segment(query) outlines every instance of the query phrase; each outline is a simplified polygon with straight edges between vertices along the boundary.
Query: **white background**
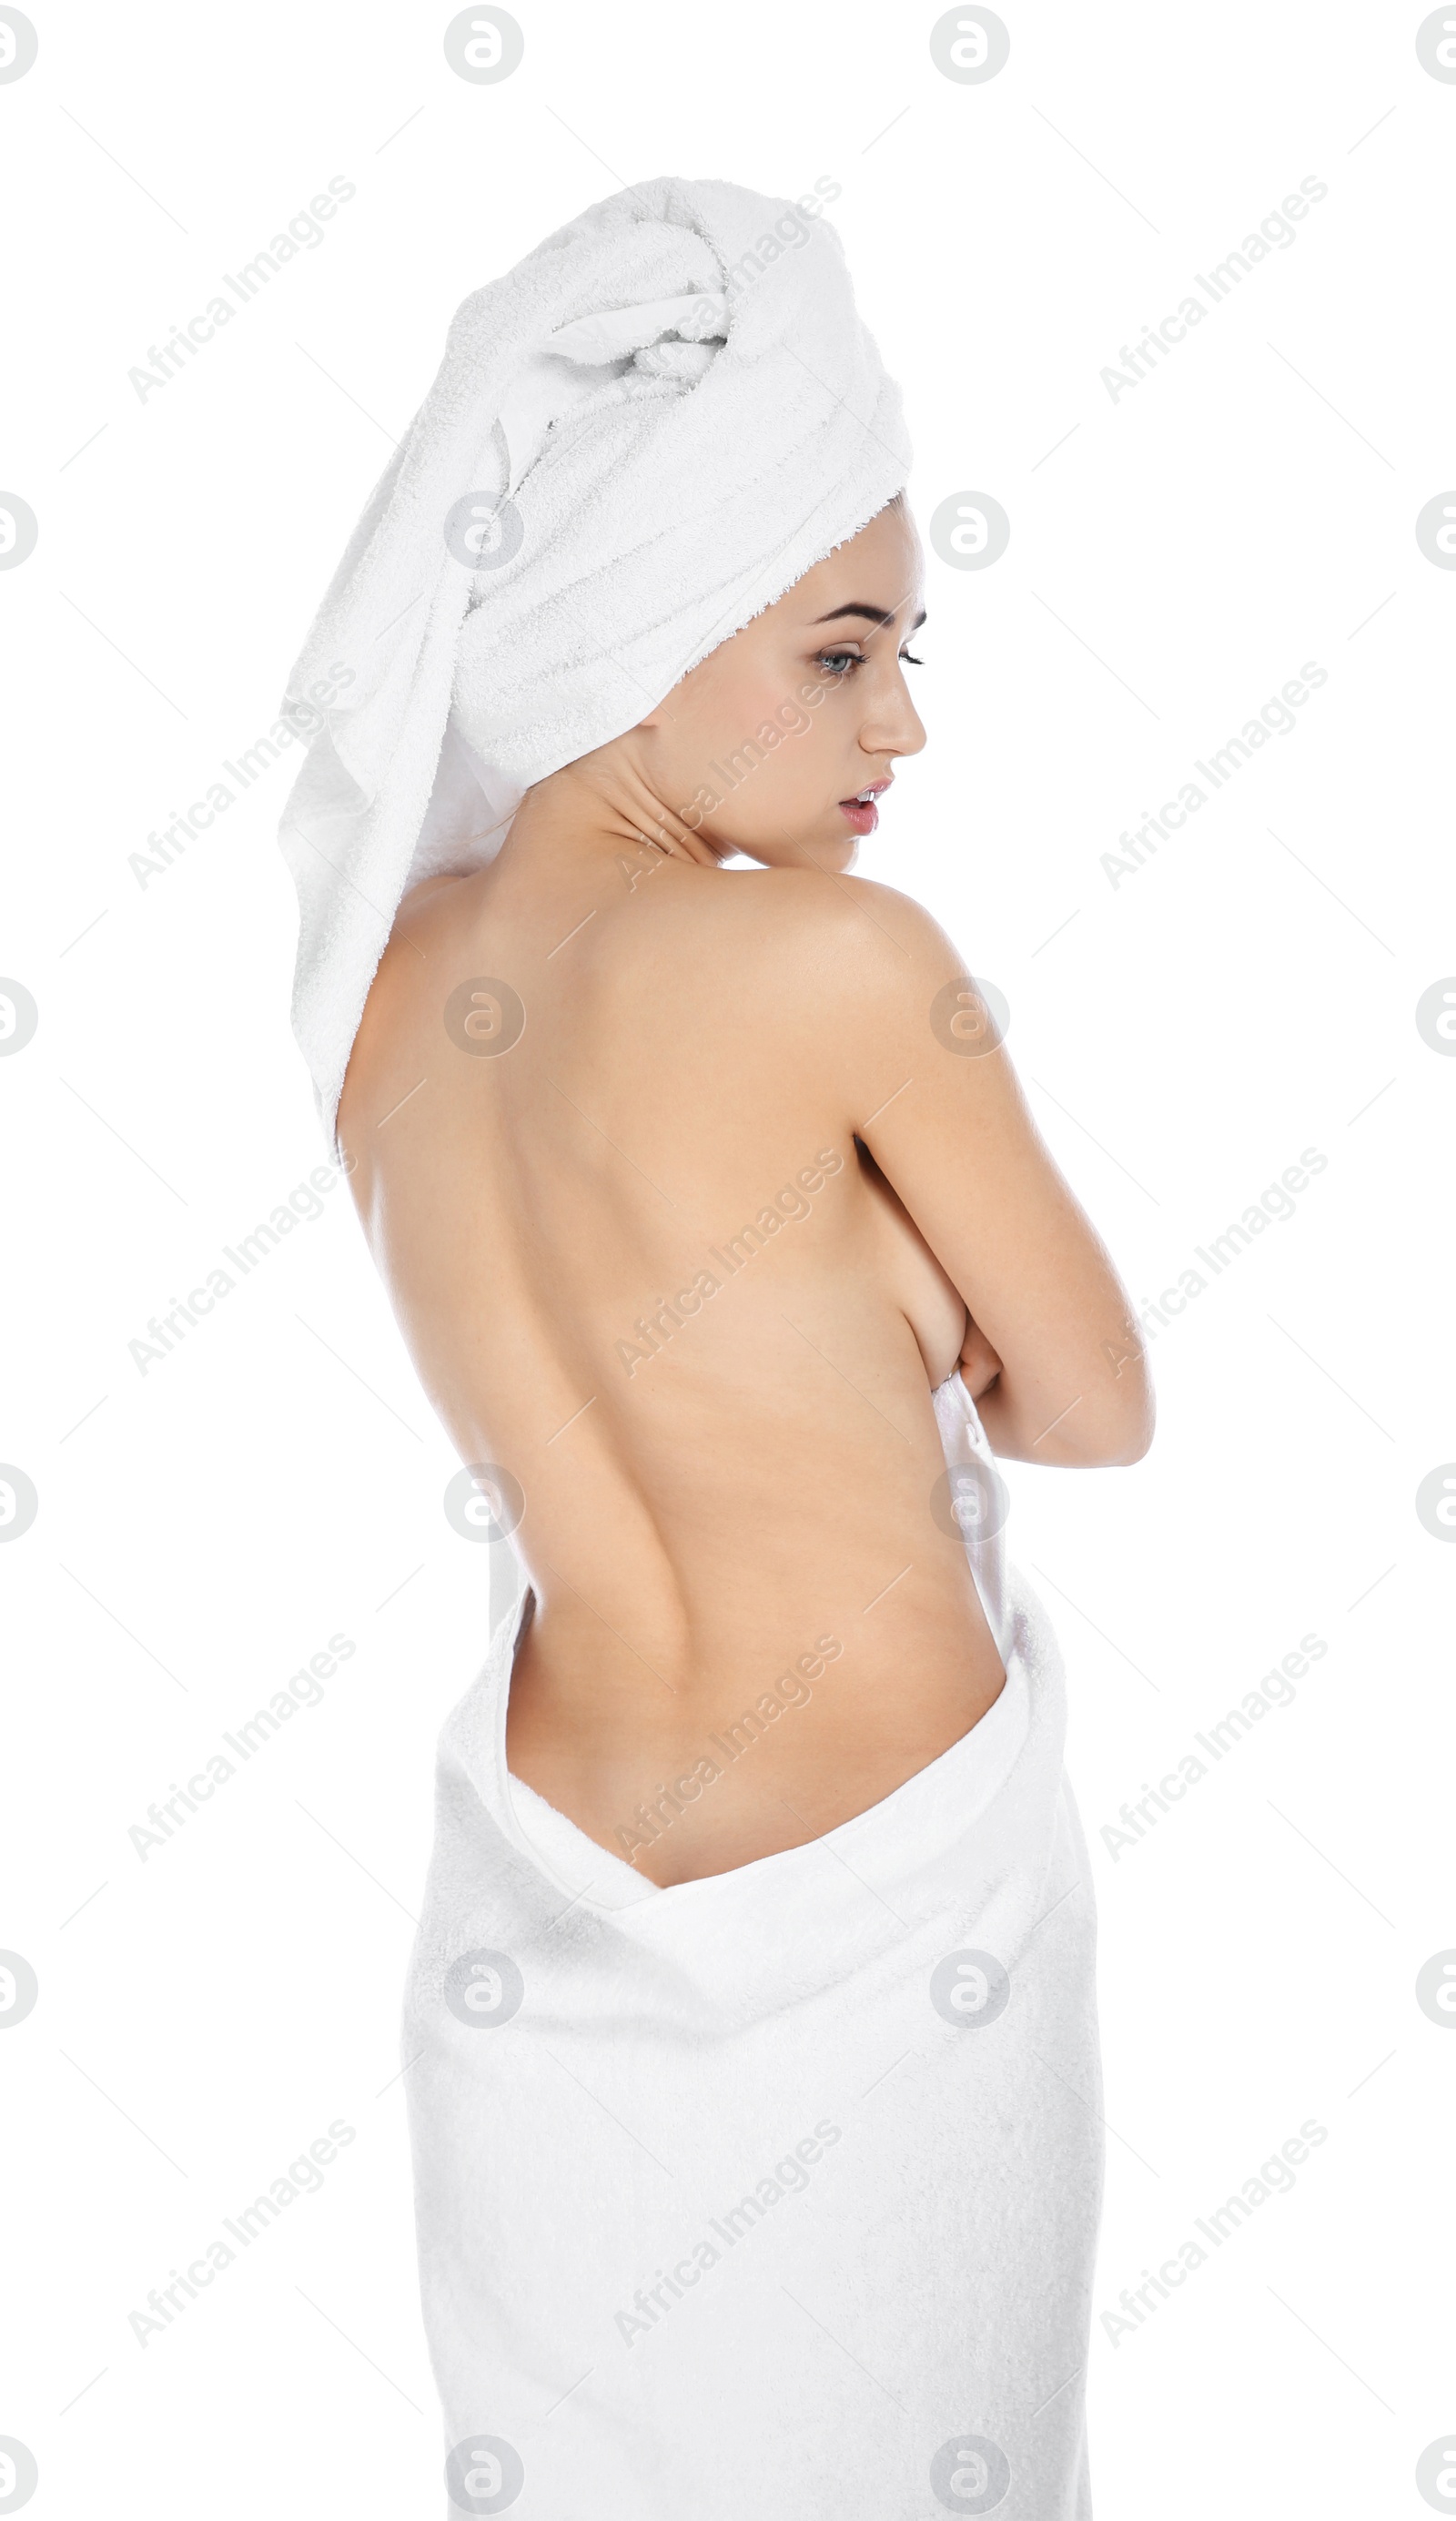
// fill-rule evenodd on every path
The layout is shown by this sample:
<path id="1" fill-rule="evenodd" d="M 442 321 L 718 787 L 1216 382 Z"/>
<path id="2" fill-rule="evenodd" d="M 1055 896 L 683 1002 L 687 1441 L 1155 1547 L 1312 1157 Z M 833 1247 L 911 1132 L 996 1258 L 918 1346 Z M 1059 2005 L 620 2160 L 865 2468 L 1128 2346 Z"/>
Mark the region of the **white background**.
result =
<path id="1" fill-rule="evenodd" d="M 0 480 L 40 521 L 36 551 L 0 579 L 12 846 L 1 965 L 39 1004 L 35 1039 L 3 1061 L 10 1363 L 0 1451 L 36 1484 L 38 1519 L 0 1558 L 9 1618 L 8 1872 L 0 1938 L 38 1972 L 40 2001 L 5 2038 L 12 2282 L 0 2424 L 39 2459 L 36 2515 L 434 2514 L 441 2445 L 418 2310 L 397 2040 L 398 1995 L 429 1847 L 433 1736 L 481 1656 L 488 1573 L 440 1509 L 454 1458 L 415 1383 L 341 1188 L 163 1360 L 140 1372 L 127 1346 L 322 1161 L 287 1010 L 296 912 L 274 835 L 292 766 L 269 770 L 167 871 L 142 885 L 128 859 L 273 723 L 286 673 L 367 492 L 432 379 L 456 303 L 594 200 L 653 174 L 720 176 L 792 197 L 829 176 L 862 308 L 907 396 L 919 518 L 962 490 L 993 494 L 1013 521 L 1008 552 L 984 572 L 931 563 L 919 701 L 931 733 L 860 868 L 926 900 L 1011 1002 L 1011 1045 L 1049 1139 L 1141 1301 L 1196 1266 L 1210 1283 L 1154 1340 L 1160 1434 L 1139 1467 L 1075 1476 L 1013 1466 L 1012 1556 L 1038 1574 L 1069 1665 L 1069 1765 L 1098 1877 L 1109 2175 L 1087 2391 L 1099 2516 L 1418 2515 L 1417 2458 L 1456 2425 L 1449 2294 L 1451 2035 L 1415 2002 L 1417 1969 L 1453 1945 L 1448 1594 L 1456 1556 L 1415 1514 L 1417 1484 L 1456 1452 L 1447 1348 L 1451 1060 L 1421 1038 L 1416 1000 L 1456 966 L 1448 891 L 1452 572 L 1422 555 L 1415 517 L 1456 480 L 1450 354 L 1456 93 L 1417 60 L 1418 7 L 1007 7 L 1011 60 L 988 84 L 954 84 L 931 59 L 932 9 L 522 5 L 524 62 L 499 86 L 467 85 L 442 54 L 447 10 L 263 4 L 249 10 L 38 8 L 39 60 L 0 94 L 11 383 Z M 144 1862 L 127 1833 L 336 1631 L 356 1644 L 323 1695 Z M 357 2132 L 325 2180 L 144 2347 L 127 2318 L 338 2118 Z M 127 375 L 338 174 L 355 198 L 166 388 L 140 400 Z M 1103 1829 L 1309 1631 L 1329 1651 L 1184 1801 L 1115 1856 Z M 1101 860 L 1310 660 L 1329 679 L 1172 841 L 1115 884 Z M 1148 377 L 1114 400 L 1100 375 L 1308 176 L 1328 195 Z M 1181 2288 L 1115 2340 L 1102 2318 L 1310 2118 L 1327 2140 Z M 1310 1147 L 1326 1168 L 1217 1279 L 1194 1258 Z"/>

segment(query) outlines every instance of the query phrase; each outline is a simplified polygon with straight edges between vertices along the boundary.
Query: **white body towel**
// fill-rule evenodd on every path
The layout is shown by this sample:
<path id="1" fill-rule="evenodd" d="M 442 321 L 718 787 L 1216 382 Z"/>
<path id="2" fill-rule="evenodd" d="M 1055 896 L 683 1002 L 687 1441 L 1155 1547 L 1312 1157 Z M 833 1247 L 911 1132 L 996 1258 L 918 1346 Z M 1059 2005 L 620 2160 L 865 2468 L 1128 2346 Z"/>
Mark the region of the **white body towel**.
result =
<path id="1" fill-rule="evenodd" d="M 1000 2512 L 1006 2521 L 1088 2521 L 1083 2382 L 1103 2159 L 1091 1871 L 1065 1766 L 1062 1662 L 1044 1611 L 1003 1560 L 1003 1495 L 976 1411 L 957 1374 L 933 1396 L 949 1476 L 976 1531 L 967 1547 L 1007 1672 L 1005 1688 L 970 1733 L 866 1812 L 812 1841 L 725 1873 L 660 1890 L 507 1773 L 505 1740 L 510 1673 L 533 1597 L 523 1592 L 441 1735 L 435 1849 L 407 1988 L 405 2039 L 425 2316 L 445 2416 L 445 2513 L 515 2511 L 522 2521 L 937 2521 L 942 2513 Z"/>

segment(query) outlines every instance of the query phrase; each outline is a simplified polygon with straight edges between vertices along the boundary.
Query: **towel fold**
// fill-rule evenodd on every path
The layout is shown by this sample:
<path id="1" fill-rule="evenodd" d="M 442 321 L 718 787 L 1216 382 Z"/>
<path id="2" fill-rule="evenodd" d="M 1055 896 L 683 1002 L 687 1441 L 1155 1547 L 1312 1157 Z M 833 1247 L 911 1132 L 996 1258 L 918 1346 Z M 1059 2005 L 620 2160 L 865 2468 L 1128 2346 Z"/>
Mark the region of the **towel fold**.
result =
<path id="1" fill-rule="evenodd" d="M 445 2512 L 589 2513 L 613 2521 L 930 2521 L 931 2513 L 997 2511 L 1001 2521 L 1090 2521 L 1084 2386 L 1103 2166 L 1091 1865 L 1063 1765 L 1065 1684 L 1055 1637 L 1034 1594 L 1012 1576 L 1007 1686 L 974 1729 L 874 1808 L 820 1838 L 725 1873 L 657 1890 L 544 1804 L 526 1829 L 510 1790 L 503 1744 L 511 1671 L 528 1593 L 495 1632 L 486 1666 L 441 1736 L 435 1847 L 407 1990 L 403 2061 L 413 2142 L 423 2307 L 444 2419 Z"/>
<path id="2" fill-rule="evenodd" d="M 841 241 L 824 217 L 732 184 L 660 177 L 597 203 L 459 307 L 435 380 L 360 518 L 290 679 L 283 710 L 308 747 L 285 809 L 279 840 L 298 890 L 300 922 L 293 1015 L 328 1134 L 366 996 L 403 892 L 430 874 L 488 864 L 528 786 L 634 726 L 699 662 L 879 512 L 905 482 L 910 459 L 899 395 L 855 309 Z"/>

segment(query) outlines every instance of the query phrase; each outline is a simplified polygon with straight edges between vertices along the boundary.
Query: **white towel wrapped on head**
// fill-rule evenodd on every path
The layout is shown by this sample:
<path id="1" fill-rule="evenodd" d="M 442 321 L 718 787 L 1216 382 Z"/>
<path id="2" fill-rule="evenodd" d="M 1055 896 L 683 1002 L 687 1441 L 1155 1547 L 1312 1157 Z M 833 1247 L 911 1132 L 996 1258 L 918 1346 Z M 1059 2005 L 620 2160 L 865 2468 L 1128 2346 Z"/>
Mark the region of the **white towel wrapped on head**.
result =
<path id="1" fill-rule="evenodd" d="M 638 723 L 690 668 L 876 515 L 905 483 L 910 459 L 899 395 L 856 311 L 840 239 L 821 215 L 725 182 L 658 178 L 597 203 L 459 307 L 437 377 L 362 515 L 290 679 L 284 713 L 311 738 L 279 835 L 301 903 L 293 1017 L 329 1134 L 365 998 L 403 892 L 428 874 L 487 863 L 527 787 Z M 351 677 L 321 711 L 313 694 Z"/>

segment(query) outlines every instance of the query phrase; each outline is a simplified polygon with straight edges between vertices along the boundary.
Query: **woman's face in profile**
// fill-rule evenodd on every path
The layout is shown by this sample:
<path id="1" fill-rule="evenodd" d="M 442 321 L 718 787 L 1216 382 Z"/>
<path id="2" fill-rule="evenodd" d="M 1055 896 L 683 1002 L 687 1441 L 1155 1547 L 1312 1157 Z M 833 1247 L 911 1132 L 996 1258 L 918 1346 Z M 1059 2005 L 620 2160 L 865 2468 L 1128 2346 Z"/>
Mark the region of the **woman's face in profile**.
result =
<path id="1" fill-rule="evenodd" d="M 774 866 L 815 865 L 833 873 L 853 866 L 859 838 L 876 828 L 876 804 L 854 801 L 888 782 L 897 756 L 918 752 L 927 740 L 906 682 L 916 664 L 913 634 L 923 619 L 923 557 L 913 524 L 899 506 L 891 506 L 799 578 L 788 592 L 693 668 L 630 737 L 640 767 L 661 803 L 722 858 L 738 852 Z"/>

